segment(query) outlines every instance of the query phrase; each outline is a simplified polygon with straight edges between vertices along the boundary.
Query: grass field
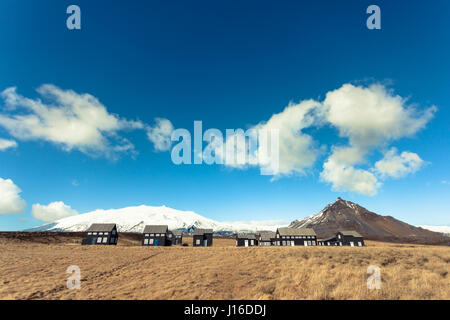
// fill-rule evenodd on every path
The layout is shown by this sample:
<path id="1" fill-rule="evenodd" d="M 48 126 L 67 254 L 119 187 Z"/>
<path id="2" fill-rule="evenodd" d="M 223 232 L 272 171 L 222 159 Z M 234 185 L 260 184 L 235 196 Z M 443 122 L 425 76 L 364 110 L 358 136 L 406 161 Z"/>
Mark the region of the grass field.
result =
<path id="1" fill-rule="evenodd" d="M 39 243 L 22 239 L 12 239 L 0 236 L 0 299 L 450 299 L 450 247 L 397 244 L 367 241 L 367 247 L 362 248 L 342 247 L 270 247 L 236 248 L 234 239 L 214 239 L 214 246 L 207 248 L 195 248 L 191 246 L 192 238 L 184 238 L 190 247 L 140 247 L 136 238 L 121 238 L 119 246 L 81 246 L 78 238 L 65 238 L 59 243 L 53 239 Z M 367 267 L 376 264 L 381 270 L 381 290 L 367 290 Z M 81 271 L 81 289 L 67 289 L 66 280 L 70 275 L 65 272 L 69 265 L 78 265 Z"/>

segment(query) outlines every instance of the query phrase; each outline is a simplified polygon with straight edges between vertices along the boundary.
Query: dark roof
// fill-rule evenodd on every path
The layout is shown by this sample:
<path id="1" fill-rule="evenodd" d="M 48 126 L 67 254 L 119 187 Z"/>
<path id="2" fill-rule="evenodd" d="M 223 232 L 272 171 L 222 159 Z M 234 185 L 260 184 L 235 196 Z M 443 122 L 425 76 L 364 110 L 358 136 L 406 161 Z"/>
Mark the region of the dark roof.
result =
<path id="1" fill-rule="evenodd" d="M 237 234 L 237 238 L 240 239 L 251 239 L 256 240 L 256 235 L 254 234 L 250 234 L 240 233 L 242 234 Z"/>
<path id="2" fill-rule="evenodd" d="M 213 233 L 213 229 L 195 229 L 193 233 L 193 235 L 200 235 L 207 234 L 211 234 Z"/>
<path id="3" fill-rule="evenodd" d="M 116 224 L 112 223 L 94 223 L 86 230 L 89 232 L 110 232 L 115 228 Z"/>
<path id="4" fill-rule="evenodd" d="M 166 225 L 146 225 L 144 229 L 143 233 L 166 233 L 168 229 L 168 226 Z"/>
<path id="5" fill-rule="evenodd" d="M 361 235 L 356 231 L 347 230 L 341 231 L 341 230 L 337 232 L 339 232 L 346 236 L 361 237 L 363 236 Z"/>
<path id="6" fill-rule="evenodd" d="M 286 227 L 282 228 L 278 228 L 278 233 L 279 231 L 280 236 L 316 236 L 316 235 L 315 231 L 311 228 L 293 228 Z"/>
<path id="7" fill-rule="evenodd" d="M 276 234 L 275 232 L 260 232 L 260 236 L 262 241 L 269 241 L 273 238 L 275 238 Z"/>
<path id="8" fill-rule="evenodd" d="M 182 236 L 183 235 L 183 231 L 181 230 L 173 230 L 172 233 L 177 236 Z"/>
<path id="9" fill-rule="evenodd" d="M 330 236 L 332 237 L 328 237 L 322 240 L 319 240 L 323 242 L 333 241 L 337 241 L 336 236 Z"/>

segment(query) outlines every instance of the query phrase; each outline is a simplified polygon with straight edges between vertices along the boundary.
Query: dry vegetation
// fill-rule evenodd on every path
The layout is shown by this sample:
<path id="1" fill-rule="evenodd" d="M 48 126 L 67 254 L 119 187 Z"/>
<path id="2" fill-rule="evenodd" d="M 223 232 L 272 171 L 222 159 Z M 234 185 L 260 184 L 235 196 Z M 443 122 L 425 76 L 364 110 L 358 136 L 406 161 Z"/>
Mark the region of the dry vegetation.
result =
<path id="1" fill-rule="evenodd" d="M 138 247 L 137 238 L 132 236 L 122 237 L 118 246 L 81 246 L 79 236 L 66 236 L 61 243 L 50 241 L 31 239 L 0 235 L 0 299 L 450 299 L 450 247 L 394 244 L 368 241 L 366 248 L 336 247 L 272 247 L 236 248 L 234 239 L 215 239 L 213 248 L 191 248 L 191 238 L 184 238 L 190 247 Z M 77 264 L 81 269 L 81 290 L 66 289 L 66 267 Z M 368 290 L 366 284 L 368 265 L 378 265 L 381 269 L 381 290 Z"/>

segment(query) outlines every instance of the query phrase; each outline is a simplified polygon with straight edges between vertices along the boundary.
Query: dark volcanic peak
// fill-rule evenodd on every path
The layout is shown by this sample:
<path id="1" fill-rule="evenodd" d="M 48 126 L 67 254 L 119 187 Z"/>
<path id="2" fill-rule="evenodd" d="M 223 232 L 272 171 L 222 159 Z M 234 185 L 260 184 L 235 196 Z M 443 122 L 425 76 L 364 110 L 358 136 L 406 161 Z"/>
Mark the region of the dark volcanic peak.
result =
<path id="1" fill-rule="evenodd" d="M 334 234 L 339 230 L 354 230 L 358 232 L 368 239 L 381 240 L 399 240 L 418 241 L 432 243 L 441 242 L 441 240 L 448 241 L 448 239 L 443 239 L 442 235 L 437 233 L 413 226 L 398 220 L 390 216 L 384 216 L 376 214 L 357 204 L 343 199 L 339 197 L 336 201 L 328 205 L 318 213 L 301 220 L 296 220 L 291 223 L 289 227 L 298 228 L 304 228 L 306 227 L 313 228 L 319 237 L 326 237 Z"/>

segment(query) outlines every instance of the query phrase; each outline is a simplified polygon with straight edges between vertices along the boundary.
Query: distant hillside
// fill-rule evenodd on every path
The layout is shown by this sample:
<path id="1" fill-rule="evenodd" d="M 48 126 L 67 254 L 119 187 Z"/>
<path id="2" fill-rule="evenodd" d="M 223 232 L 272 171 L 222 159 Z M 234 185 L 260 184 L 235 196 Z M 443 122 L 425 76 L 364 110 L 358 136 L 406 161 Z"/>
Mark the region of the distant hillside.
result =
<path id="1" fill-rule="evenodd" d="M 309 227 L 314 229 L 319 237 L 326 237 L 334 234 L 338 230 L 355 230 L 368 239 L 388 241 L 403 241 L 421 243 L 450 243 L 450 238 L 446 237 L 442 234 L 407 224 L 390 216 L 382 216 L 370 211 L 363 207 L 355 203 L 338 198 L 335 202 L 326 206 L 323 210 L 318 213 L 301 220 L 296 220 L 291 223 L 290 227 L 298 228 Z"/>

